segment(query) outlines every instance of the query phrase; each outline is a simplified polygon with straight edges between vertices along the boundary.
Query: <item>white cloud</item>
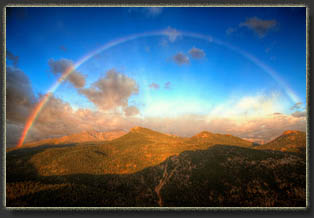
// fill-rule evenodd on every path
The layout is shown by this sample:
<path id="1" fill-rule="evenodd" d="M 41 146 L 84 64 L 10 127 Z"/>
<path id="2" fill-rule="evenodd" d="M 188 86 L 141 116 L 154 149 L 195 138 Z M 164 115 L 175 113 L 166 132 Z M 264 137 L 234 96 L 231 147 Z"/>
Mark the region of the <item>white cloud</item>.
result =
<path id="1" fill-rule="evenodd" d="M 95 82 L 88 88 L 79 89 L 79 93 L 83 94 L 85 96 L 92 102 L 101 110 L 109 110 L 114 109 L 118 107 L 123 107 L 123 108 L 128 106 L 128 100 L 131 95 L 138 93 L 138 86 L 135 80 L 112 69 L 106 73 L 106 75 Z"/>

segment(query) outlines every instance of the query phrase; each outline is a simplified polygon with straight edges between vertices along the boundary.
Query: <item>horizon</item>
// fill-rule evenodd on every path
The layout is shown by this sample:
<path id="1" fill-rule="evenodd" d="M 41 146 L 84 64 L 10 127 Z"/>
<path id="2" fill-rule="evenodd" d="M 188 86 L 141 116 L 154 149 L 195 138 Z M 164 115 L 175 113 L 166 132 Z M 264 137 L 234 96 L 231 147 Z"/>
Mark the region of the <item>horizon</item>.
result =
<path id="1" fill-rule="evenodd" d="M 117 139 L 133 131 L 137 131 L 139 129 L 147 129 L 151 131 L 160 133 L 168 136 L 172 136 L 180 138 L 190 138 L 197 137 L 201 134 L 204 133 L 208 133 L 216 135 L 234 136 L 246 141 L 254 143 L 261 145 L 267 144 L 275 140 L 281 136 L 289 134 L 295 132 L 302 132 L 306 133 L 306 132 L 298 130 L 286 130 L 279 134 L 280 135 L 275 135 L 270 139 L 268 140 L 252 138 L 239 137 L 234 135 L 221 133 L 212 132 L 204 130 L 197 133 L 193 135 L 185 136 L 181 136 L 173 134 L 166 132 L 161 132 L 157 130 L 144 127 L 140 126 L 135 126 L 131 128 L 127 130 L 128 129 L 116 129 L 105 131 L 98 130 L 94 129 L 86 130 L 68 135 L 57 136 L 45 138 L 38 140 L 26 142 L 25 145 L 29 145 L 31 144 L 38 143 L 41 141 L 59 139 L 63 137 L 71 136 L 79 134 L 90 133 L 96 132 L 99 133 L 109 133 L 122 131 L 126 134 L 121 135 L 116 138 L 104 140 L 105 141 L 110 141 L 114 139 Z"/>
<path id="2" fill-rule="evenodd" d="M 6 127 L 7 131 L 7 147 L 47 138 L 64 136 L 94 129 L 104 132 L 116 129 L 128 129 L 138 126 L 174 135 L 190 137 L 202 131 L 233 135 L 242 138 L 268 141 L 288 130 L 297 130 L 306 132 L 306 42 L 305 7 L 225 8 L 204 7 L 200 8 L 139 8 L 135 7 L 91 8 L 18 8 L 8 7 L 7 12 L 6 34 L 7 114 Z"/>

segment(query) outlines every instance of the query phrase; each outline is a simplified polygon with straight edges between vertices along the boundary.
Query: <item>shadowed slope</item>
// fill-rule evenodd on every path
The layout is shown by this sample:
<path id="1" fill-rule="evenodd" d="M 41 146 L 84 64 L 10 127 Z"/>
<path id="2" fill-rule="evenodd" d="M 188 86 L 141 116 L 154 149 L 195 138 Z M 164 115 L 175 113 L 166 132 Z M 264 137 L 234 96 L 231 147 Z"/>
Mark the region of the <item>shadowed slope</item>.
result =
<path id="1" fill-rule="evenodd" d="M 7 172 L 11 179 L 7 184 L 7 206 L 180 206 L 278 206 L 305 206 L 305 158 L 294 154 L 277 151 L 265 151 L 231 146 L 215 145 L 206 150 L 188 151 L 183 152 L 179 155 L 169 157 L 163 162 L 155 166 L 149 167 L 132 174 L 116 175 L 111 174 L 97 175 L 90 173 L 84 173 L 55 176 L 48 176 L 34 175 L 33 179 L 24 178 L 24 183 L 11 176 L 11 170 Z"/>

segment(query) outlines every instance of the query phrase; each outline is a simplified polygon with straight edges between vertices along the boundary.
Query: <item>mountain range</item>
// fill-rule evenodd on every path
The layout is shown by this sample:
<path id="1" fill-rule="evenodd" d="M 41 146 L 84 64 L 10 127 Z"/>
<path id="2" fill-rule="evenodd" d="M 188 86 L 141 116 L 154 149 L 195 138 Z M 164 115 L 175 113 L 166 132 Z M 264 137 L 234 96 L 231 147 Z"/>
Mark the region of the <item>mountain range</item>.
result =
<path id="1" fill-rule="evenodd" d="M 104 133 L 93 131 L 30 143 L 19 149 L 8 149 L 6 156 L 6 193 L 7 206 L 100 206 L 104 207 L 121 206 L 151 206 L 155 207 L 166 206 L 204 206 L 208 207 L 225 206 L 237 207 L 250 206 L 305 206 L 306 180 L 306 136 L 304 132 L 296 131 L 286 131 L 280 136 L 268 143 L 257 146 L 253 143 L 231 135 L 216 134 L 204 131 L 190 138 L 186 138 L 165 134 L 142 127 L 134 127 L 128 133 L 122 130 Z"/>

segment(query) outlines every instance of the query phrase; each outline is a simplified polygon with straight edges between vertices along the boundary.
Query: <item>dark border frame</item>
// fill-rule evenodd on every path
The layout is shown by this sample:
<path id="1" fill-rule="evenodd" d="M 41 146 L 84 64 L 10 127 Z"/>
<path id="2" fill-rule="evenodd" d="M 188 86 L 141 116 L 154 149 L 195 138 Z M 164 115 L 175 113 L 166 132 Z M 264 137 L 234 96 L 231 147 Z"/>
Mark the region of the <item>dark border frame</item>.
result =
<path id="1" fill-rule="evenodd" d="M 310 1 L 286 0 L 269 1 L 265 0 L 260 1 L 256 0 L 224 0 L 222 1 L 216 0 L 146 0 L 142 1 L 138 0 L 108 0 L 104 1 L 100 0 L 54 0 L 50 1 L 38 0 L 7 0 L 0 3 L 1 7 L 1 34 L 0 38 L 2 43 L 0 56 L 1 60 L 1 72 L 0 76 L 1 86 L 1 128 L 0 137 L 3 146 L 1 150 L 2 162 L 1 178 L 5 178 L 5 138 L 6 134 L 5 123 L 5 87 L 6 83 L 5 64 L 5 53 L 6 49 L 5 40 L 5 7 L 10 6 L 32 7 L 41 6 L 45 7 L 54 6 L 62 7 L 65 6 L 81 7 L 88 6 L 96 7 L 99 6 L 107 7 L 114 6 L 120 7 L 145 6 L 155 6 L 176 7 L 180 6 L 185 7 L 214 7 L 218 6 L 227 7 L 247 7 L 280 6 L 284 7 L 291 6 L 302 6 L 307 7 L 307 57 L 306 93 L 307 95 L 307 208 L 300 210 L 294 210 L 294 208 L 287 210 L 284 208 L 241 208 L 234 209 L 224 208 L 218 210 L 214 208 L 207 208 L 203 209 L 197 208 L 160 208 L 116 208 L 112 207 L 103 209 L 103 208 L 46 208 L 21 208 L 13 210 L 6 208 L 2 205 L 7 215 L 39 215 L 43 212 L 47 213 L 51 215 L 56 214 L 70 214 L 77 212 L 82 215 L 90 213 L 95 214 L 103 214 L 112 215 L 129 213 L 129 215 L 141 215 L 153 212 L 163 214 L 167 213 L 170 214 L 190 215 L 194 214 L 201 215 L 212 213 L 219 216 L 224 214 L 243 215 L 253 215 L 252 212 L 256 215 L 264 214 L 271 215 L 280 215 L 295 214 L 309 216 L 313 214 L 311 202 L 312 198 L 312 187 L 313 175 L 310 170 L 312 163 L 312 148 L 311 150 L 312 141 L 311 137 L 312 117 L 311 103 L 313 98 L 312 91 L 312 54 L 313 45 L 310 39 L 313 26 L 311 6 Z M 5 185 L 1 184 L 1 196 L 4 196 L 5 189 Z"/>

